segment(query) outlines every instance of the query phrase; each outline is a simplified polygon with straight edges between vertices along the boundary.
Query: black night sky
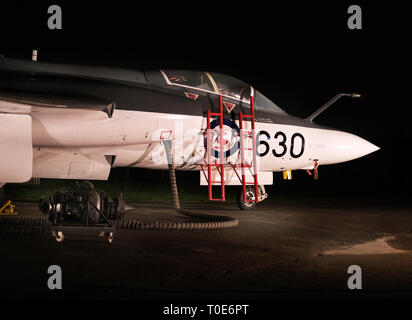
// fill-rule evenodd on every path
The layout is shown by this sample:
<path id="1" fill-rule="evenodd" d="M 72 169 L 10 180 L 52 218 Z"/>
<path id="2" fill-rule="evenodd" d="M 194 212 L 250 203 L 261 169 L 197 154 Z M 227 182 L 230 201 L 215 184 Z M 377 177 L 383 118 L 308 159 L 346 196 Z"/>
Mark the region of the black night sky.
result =
<path id="1" fill-rule="evenodd" d="M 406 9 L 394 3 L 386 5 L 345 2 L 338 4 L 288 2 L 288 6 L 280 2 L 227 3 L 195 2 L 190 3 L 164 2 L 110 2 L 90 3 L 56 1 L 52 3 L 0 4 L 0 26 L 1 30 L 0 53 L 10 57 L 30 59 L 32 49 L 39 49 L 39 61 L 102 65 L 140 69 L 176 68 L 212 71 L 229 74 L 251 84 L 292 115 L 306 117 L 339 92 L 357 92 L 363 95 L 361 99 L 342 99 L 317 119 L 318 123 L 351 132 L 379 146 L 381 150 L 373 154 L 351 162 L 320 169 L 321 186 L 326 189 L 332 186 L 342 190 L 388 196 L 401 196 L 404 200 L 409 193 L 410 169 L 411 126 L 408 114 L 410 106 L 408 94 L 409 90 L 410 50 L 408 46 L 410 31 L 409 21 L 404 17 Z M 49 30 L 47 26 L 47 7 L 52 4 L 60 4 L 63 12 L 63 30 Z M 353 3 L 362 7 L 362 30 L 349 30 L 347 26 L 347 9 Z M 300 173 L 293 181 L 296 188 L 307 188 L 312 181 Z"/>

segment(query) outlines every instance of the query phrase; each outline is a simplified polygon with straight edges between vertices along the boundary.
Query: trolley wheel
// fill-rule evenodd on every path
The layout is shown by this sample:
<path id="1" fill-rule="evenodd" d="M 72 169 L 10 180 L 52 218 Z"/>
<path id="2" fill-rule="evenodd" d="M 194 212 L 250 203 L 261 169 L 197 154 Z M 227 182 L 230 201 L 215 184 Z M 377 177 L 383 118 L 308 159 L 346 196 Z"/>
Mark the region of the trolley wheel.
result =
<path id="1" fill-rule="evenodd" d="M 248 201 L 246 202 L 244 201 L 243 192 L 242 187 L 238 194 L 237 201 L 239 208 L 245 211 L 251 210 L 255 208 L 256 202 L 252 201 Z M 246 189 L 246 198 L 247 200 L 251 200 L 255 198 L 255 188 L 250 186 L 247 186 Z"/>
<path id="2" fill-rule="evenodd" d="M 107 237 L 108 242 L 111 243 L 113 242 L 114 237 L 114 233 L 112 232 L 108 232 Z"/>
<path id="3" fill-rule="evenodd" d="M 60 243 L 63 242 L 64 238 L 64 233 L 61 231 L 57 231 L 53 230 L 52 233 L 52 234 L 56 241 Z"/>
<path id="4" fill-rule="evenodd" d="M 107 238 L 107 241 L 110 243 L 112 243 L 114 239 L 114 232 L 106 232 L 102 231 L 99 233 L 99 237 L 102 238 Z"/>

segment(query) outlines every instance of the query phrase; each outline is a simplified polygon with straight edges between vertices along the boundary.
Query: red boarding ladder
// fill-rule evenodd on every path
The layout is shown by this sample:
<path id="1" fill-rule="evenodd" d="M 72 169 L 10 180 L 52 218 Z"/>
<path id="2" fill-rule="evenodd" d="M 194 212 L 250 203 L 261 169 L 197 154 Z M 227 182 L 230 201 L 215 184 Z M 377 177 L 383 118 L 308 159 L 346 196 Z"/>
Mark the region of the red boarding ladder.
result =
<path id="1" fill-rule="evenodd" d="M 256 144 L 255 135 L 254 105 L 253 88 L 251 88 L 250 105 L 251 115 L 244 115 L 241 111 L 239 119 L 240 131 L 240 141 L 241 163 L 241 171 L 242 177 L 241 179 L 243 191 L 243 202 L 258 202 L 258 196 L 259 194 L 257 174 Z M 255 189 L 255 199 L 247 199 L 246 194 L 246 185 L 254 185 Z M 253 151 L 253 157 L 252 164 L 245 162 L 245 151 Z M 250 118 L 251 120 L 251 130 L 243 130 L 243 119 Z M 253 182 L 246 182 L 245 168 L 248 168 L 252 174 L 253 178 Z M 245 148 L 245 144 L 244 137 L 245 133 L 247 139 L 252 139 L 252 147 Z"/>
<path id="2" fill-rule="evenodd" d="M 207 114 L 207 162 L 208 172 L 207 176 L 209 197 L 209 201 L 225 201 L 225 179 L 224 175 L 225 155 L 223 145 L 223 108 L 222 97 L 220 94 L 219 99 L 219 113 L 214 113 L 209 110 Z M 219 163 L 215 159 L 213 164 L 211 158 L 212 147 L 211 147 L 211 141 L 212 131 L 214 135 L 219 132 L 220 146 L 220 159 Z M 213 198 L 212 188 L 214 183 L 220 183 L 221 189 L 221 198 Z M 219 130 L 215 130 L 211 130 L 211 116 L 215 116 L 220 119 Z M 212 167 L 216 167 L 216 169 L 220 176 L 220 180 L 212 180 Z M 202 164 L 201 166 L 202 170 L 206 177 Z"/>

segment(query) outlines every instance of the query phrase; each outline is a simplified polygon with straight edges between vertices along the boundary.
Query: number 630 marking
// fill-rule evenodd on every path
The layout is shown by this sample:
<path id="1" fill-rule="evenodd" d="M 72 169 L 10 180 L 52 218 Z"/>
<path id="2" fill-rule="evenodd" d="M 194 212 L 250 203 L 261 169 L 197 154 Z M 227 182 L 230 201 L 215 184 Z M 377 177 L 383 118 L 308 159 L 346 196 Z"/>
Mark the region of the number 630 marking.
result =
<path id="1" fill-rule="evenodd" d="M 299 158 L 304 153 L 305 141 L 304 136 L 299 133 L 295 133 L 291 136 L 290 151 L 290 156 L 293 158 Z M 257 134 L 256 139 L 257 150 L 256 151 L 258 156 L 263 157 L 267 155 L 270 151 L 270 147 L 268 141 L 260 140 L 260 136 L 263 135 L 270 141 L 270 136 L 268 132 L 262 130 Z M 274 139 L 278 141 L 278 146 L 282 147 L 281 152 L 278 152 L 274 149 L 272 149 L 272 154 L 276 157 L 282 157 L 286 154 L 288 149 L 287 144 L 287 138 L 285 133 L 281 131 L 275 132 Z M 300 149 L 298 153 L 295 153 L 294 147 L 297 138 L 301 139 Z M 266 148 L 263 152 L 259 152 L 258 149 L 261 144 Z"/>

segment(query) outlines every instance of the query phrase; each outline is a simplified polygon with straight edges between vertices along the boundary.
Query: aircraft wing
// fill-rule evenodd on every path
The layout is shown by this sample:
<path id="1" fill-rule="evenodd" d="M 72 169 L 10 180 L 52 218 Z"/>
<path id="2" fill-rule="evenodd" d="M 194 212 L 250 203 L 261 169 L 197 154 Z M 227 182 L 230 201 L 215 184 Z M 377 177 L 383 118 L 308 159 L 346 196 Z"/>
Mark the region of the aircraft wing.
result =
<path id="1" fill-rule="evenodd" d="M 116 103 L 89 97 L 70 97 L 29 94 L 17 92 L 4 92 L 0 91 L 0 152 L 2 155 L 0 158 L 0 183 L 9 182 L 24 182 L 30 179 L 32 175 L 33 165 L 32 124 L 31 113 L 34 107 L 54 108 L 68 108 L 94 110 L 106 113 L 108 117 L 112 117 Z"/>
<path id="2" fill-rule="evenodd" d="M 29 94 L 17 92 L 0 92 L 0 113 L 30 114 L 32 107 L 63 108 L 83 109 L 101 111 L 106 113 L 111 119 L 115 108 L 115 102 L 93 97 L 75 97 L 55 96 L 40 94 Z"/>

